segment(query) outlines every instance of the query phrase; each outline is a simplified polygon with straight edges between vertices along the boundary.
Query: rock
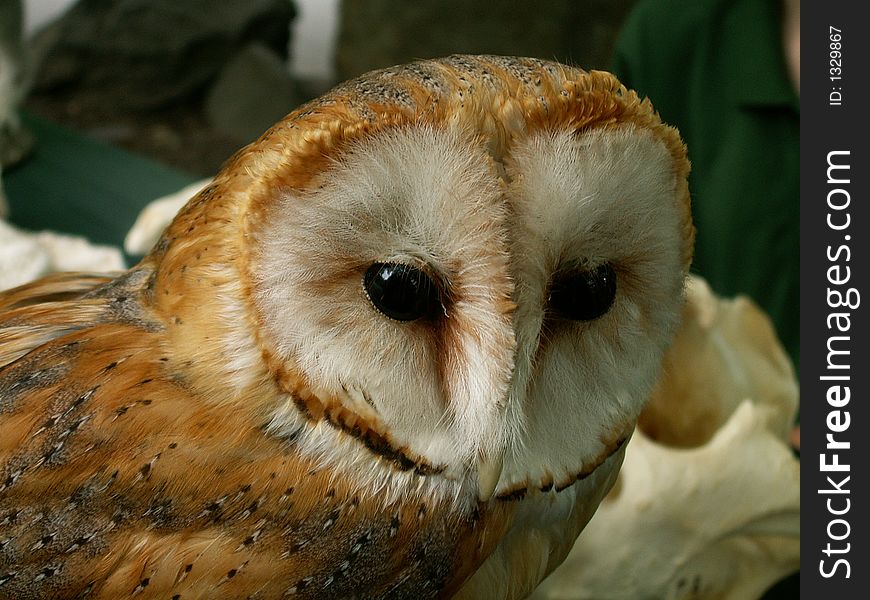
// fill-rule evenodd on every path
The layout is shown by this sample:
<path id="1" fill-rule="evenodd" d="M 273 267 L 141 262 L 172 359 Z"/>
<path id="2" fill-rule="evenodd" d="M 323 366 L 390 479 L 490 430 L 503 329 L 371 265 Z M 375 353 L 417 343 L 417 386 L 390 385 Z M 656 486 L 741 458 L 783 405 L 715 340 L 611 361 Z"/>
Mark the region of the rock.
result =
<path id="1" fill-rule="evenodd" d="M 294 5 L 288 0 L 232 0 L 217 2 L 205 0 L 80 0 L 62 18 L 41 34 L 42 59 L 36 82 L 37 89 L 43 91 L 64 86 L 79 90 L 82 102 L 116 103 L 128 109 L 143 109 L 164 106 L 203 89 L 212 81 L 239 49 L 256 40 L 282 54 L 286 52 L 289 32 L 288 24 L 295 15 Z"/>
<path id="2" fill-rule="evenodd" d="M 341 3 L 340 30 L 336 58 L 337 74 L 341 80 L 370 70 L 418 59 L 458 53 L 487 53 L 538 57 L 570 63 L 586 68 L 606 68 L 609 62 L 617 31 L 634 0 L 593 0 L 582 2 L 571 0 L 514 1 L 493 3 L 446 0 L 427 2 L 404 2 L 400 0 L 345 0 Z"/>
<path id="3" fill-rule="evenodd" d="M 283 58 L 265 46 L 256 43 L 248 46 L 238 53 L 226 66 L 209 92 L 205 102 L 206 113 L 212 126 L 242 143 L 251 142 L 303 101 L 297 83 L 290 75 Z"/>

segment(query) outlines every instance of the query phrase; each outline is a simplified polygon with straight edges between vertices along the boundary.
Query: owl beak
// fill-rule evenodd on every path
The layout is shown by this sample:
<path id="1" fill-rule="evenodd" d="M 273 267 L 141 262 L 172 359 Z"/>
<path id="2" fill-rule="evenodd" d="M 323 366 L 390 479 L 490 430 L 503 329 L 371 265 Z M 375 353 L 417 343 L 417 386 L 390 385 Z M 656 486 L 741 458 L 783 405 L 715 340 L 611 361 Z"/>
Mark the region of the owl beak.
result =
<path id="1" fill-rule="evenodd" d="M 504 463 L 504 451 L 499 451 L 496 456 L 492 456 L 482 458 L 478 466 L 478 497 L 481 502 L 488 502 L 494 494 L 502 472 Z"/>

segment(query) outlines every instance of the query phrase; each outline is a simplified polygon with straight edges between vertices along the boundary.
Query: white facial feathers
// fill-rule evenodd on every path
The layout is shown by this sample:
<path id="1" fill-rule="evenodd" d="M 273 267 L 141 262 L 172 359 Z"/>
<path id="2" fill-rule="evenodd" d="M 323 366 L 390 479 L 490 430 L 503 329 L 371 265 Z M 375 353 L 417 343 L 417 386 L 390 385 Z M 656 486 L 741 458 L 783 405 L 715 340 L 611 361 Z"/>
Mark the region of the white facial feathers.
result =
<path id="1" fill-rule="evenodd" d="M 273 223 L 260 252 L 260 305 L 280 355 L 294 361 L 303 374 L 327 391 L 343 386 L 365 390 L 395 442 L 427 458 L 433 464 L 462 469 L 479 454 L 506 445 L 499 425 L 513 364 L 513 334 L 510 322 L 510 283 L 503 190 L 482 147 L 459 132 L 445 132 L 424 128 L 398 130 L 356 143 L 320 179 L 318 187 L 303 197 L 287 197 L 274 212 Z M 407 264 L 426 269 L 444 290 L 445 314 L 434 322 L 399 323 L 376 311 L 363 290 L 363 274 L 374 261 Z"/>
<path id="2" fill-rule="evenodd" d="M 544 487 L 566 481 L 603 459 L 602 454 L 628 434 L 652 384 L 679 311 L 681 285 L 680 219 L 670 153 L 650 132 L 625 126 L 579 133 L 536 133 L 515 141 L 497 164 L 482 141 L 462 130 L 406 126 L 353 143 L 305 194 L 290 194 L 271 209 L 255 253 L 255 297 L 275 353 L 325 392 L 358 389 L 388 428 L 393 441 L 457 476 L 473 471 L 479 459 L 494 460 L 506 452 L 504 470 L 494 493 L 504 493 L 523 485 Z M 377 311 L 363 289 L 363 273 L 375 261 L 411 265 L 430 275 L 439 287 L 444 313 L 436 318 L 400 323 Z M 548 302 L 554 276 L 608 264 L 616 274 L 616 296 L 610 309 L 597 320 L 578 322 L 555 315 Z"/>
<path id="3" fill-rule="evenodd" d="M 527 484 L 532 487 L 564 486 L 576 475 L 589 473 L 629 432 L 658 374 L 662 355 L 678 320 L 683 282 L 680 251 L 681 216 L 676 200 L 677 184 L 668 150 L 647 131 L 625 127 L 590 131 L 578 136 L 568 132 L 542 133 L 521 142 L 513 151 L 507 174 L 512 178 L 507 192 L 512 209 L 512 270 L 515 281 L 517 356 L 507 418 L 524 432 L 513 438 L 500 487 L 507 491 Z M 548 287 L 560 270 L 609 263 L 616 273 L 616 294 L 609 312 L 589 322 L 566 320 L 553 313 L 547 302 Z"/>

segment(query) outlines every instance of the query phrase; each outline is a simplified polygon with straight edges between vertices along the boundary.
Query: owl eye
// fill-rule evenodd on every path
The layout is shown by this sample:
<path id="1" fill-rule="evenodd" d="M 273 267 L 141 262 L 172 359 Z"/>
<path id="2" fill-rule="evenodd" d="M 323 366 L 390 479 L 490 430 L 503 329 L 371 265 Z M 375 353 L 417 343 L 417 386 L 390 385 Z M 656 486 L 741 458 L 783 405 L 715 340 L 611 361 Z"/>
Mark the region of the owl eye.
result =
<path id="1" fill-rule="evenodd" d="M 607 313 L 613 303 L 616 293 L 616 275 L 614 270 L 609 264 L 605 263 L 593 269 L 573 272 L 558 276 L 554 281 L 551 288 L 549 301 L 553 309 L 566 318 L 579 321 L 590 321 L 598 318 Z"/>
<path id="2" fill-rule="evenodd" d="M 367 270 L 364 276 L 364 288 L 374 307 L 388 317 L 400 321 L 413 321 L 425 315 L 435 314 L 436 309 L 440 306 L 438 288 L 433 280 L 424 272 L 418 268 L 409 265 L 397 263 L 374 263 Z"/>

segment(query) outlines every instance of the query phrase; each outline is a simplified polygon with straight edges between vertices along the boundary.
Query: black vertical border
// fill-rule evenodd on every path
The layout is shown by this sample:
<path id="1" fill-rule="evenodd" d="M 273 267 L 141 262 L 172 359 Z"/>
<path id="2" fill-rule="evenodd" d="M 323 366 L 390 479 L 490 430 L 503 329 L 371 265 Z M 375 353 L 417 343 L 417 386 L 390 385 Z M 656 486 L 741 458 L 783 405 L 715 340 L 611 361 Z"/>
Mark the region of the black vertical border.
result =
<path id="1" fill-rule="evenodd" d="M 868 136 L 870 104 L 866 82 L 870 60 L 870 20 L 866 19 L 867 3 L 847 0 L 803 2 L 801 36 L 807 51 L 802 53 L 801 86 L 801 287 L 801 512 L 801 592 L 808 598 L 862 599 L 870 597 L 870 533 L 867 528 L 870 481 L 870 417 L 868 389 L 870 378 L 869 333 L 866 314 L 870 307 L 870 289 L 867 285 L 870 262 L 866 239 L 870 236 Z M 855 288 L 861 296 L 858 308 L 830 308 L 827 297 L 828 290 Z M 842 30 L 842 80 L 831 80 L 831 26 Z M 835 383 L 850 386 L 850 403 L 839 408 L 829 405 L 826 392 Z M 828 425 L 829 414 L 834 410 L 849 411 L 849 426 L 844 432 L 832 433 Z M 837 163 L 850 165 L 847 176 L 844 169 L 832 172 L 835 179 L 849 178 L 848 184 L 828 183 L 828 153 L 834 151 L 849 151 L 832 157 Z M 836 363 L 851 365 L 848 369 L 831 370 L 827 367 L 829 337 L 840 335 L 850 339 L 833 341 L 833 347 L 850 353 L 835 355 Z M 835 212 L 828 207 L 828 194 L 837 188 L 848 191 L 849 207 Z M 828 314 L 849 313 L 849 332 L 828 329 Z M 849 464 L 849 472 L 822 472 L 820 455 L 827 454 L 826 462 L 831 463 L 835 452 L 841 464 Z M 832 275 L 842 278 L 848 265 L 850 280 L 842 285 L 830 284 L 828 268 L 841 265 Z M 839 441 L 851 443 L 849 450 L 825 449 L 829 432 Z M 838 557 L 849 561 L 849 578 L 842 563 L 828 579 L 820 571 L 831 572 Z M 835 225 L 842 225 L 848 211 L 850 226 L 837 232 L 828 225 L 828 212 Z M 848 494 L 819 493 L 834 488 L 826 477 L 830 476 Z M 832 523 L 830 531 L 839 538 L 848 530 L 848 536 L 839 541 L 829 538 L 829 524 L 838 517 L 849 523 Z M 826 502 L 830 499 L 833 510 L 844 510 L 848 498 L 849 511 L 839 516 L 831 514 Z M 849 381 L 821 380 L 824 375 L 849 375 Z M 842 205 L 847 197 L 841 192 L 833 192 L 832 203 Z M 842 92 L 841 106 L 830 105 L 833 91 Z M 835 427 L 842 427 L 845 414 L 830 417 Z M 833 549 L 850 549 L 845 554 L 825 553 L 829 543 Z M 850 251 L 841 250 L 837 261 L 828 259 L 843 245 Z"/>

